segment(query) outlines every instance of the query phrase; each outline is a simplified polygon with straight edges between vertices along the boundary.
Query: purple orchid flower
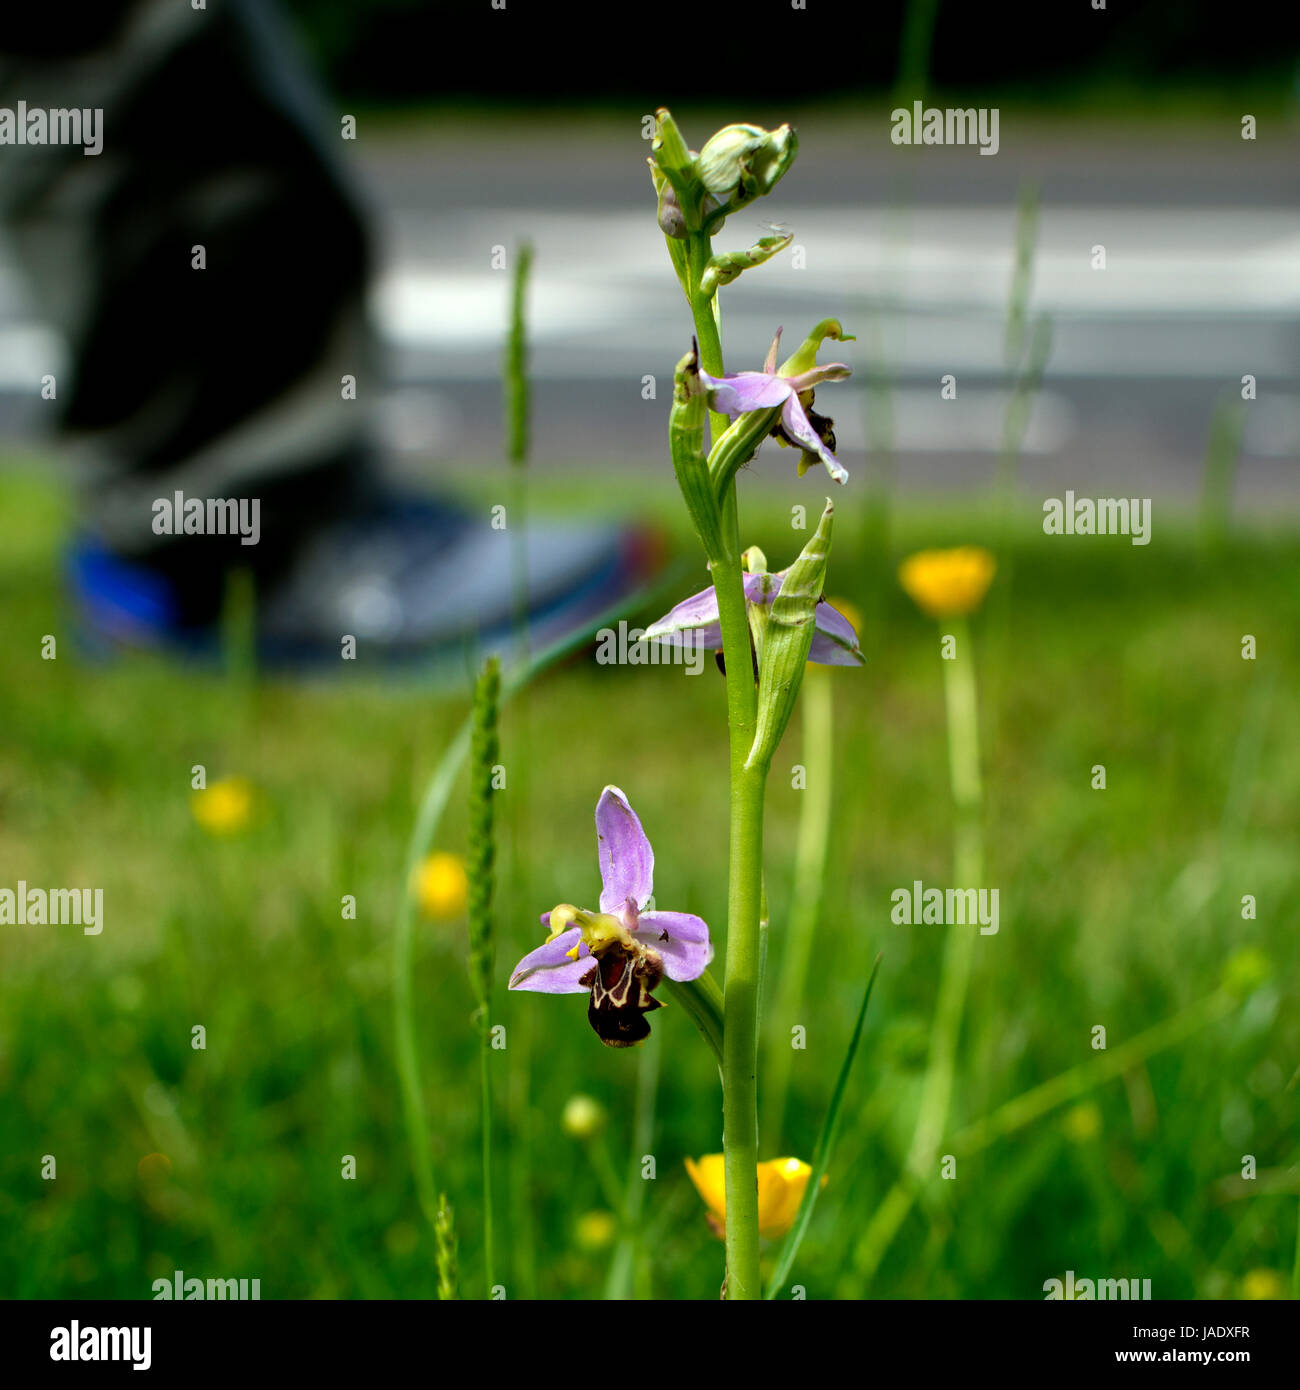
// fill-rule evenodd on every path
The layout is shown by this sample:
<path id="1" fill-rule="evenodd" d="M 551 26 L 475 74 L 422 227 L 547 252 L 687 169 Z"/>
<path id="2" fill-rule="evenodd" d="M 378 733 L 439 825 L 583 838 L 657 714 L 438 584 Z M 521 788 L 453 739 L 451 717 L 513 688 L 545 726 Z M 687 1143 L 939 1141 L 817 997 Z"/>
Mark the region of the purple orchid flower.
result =
<path id="1" fill-rule="evenodd" d="M 600 796 L 595 814 L 602 885 L 599 912 L 590 912 L 562 903 L 540 918 L 551 934 L 543 945 L 524 956 L 512 973 L 508 988 L 558 994 L 591 992 L 587 1017 L 605 1045 L 626 1048 L 650 1035 L 647 1014 L 663 1005 L 652 994 L 664 977 L 679 982 L 694 980 L 706 970 L 713 953 L 706 922 L 692 914 L 645 909 L 653 890 L 654 853 L 636 814 L 621 789 L 607 785 Z"/>
<path id="2" fill-rule="evenodd" d="M 844 484 L 850 476 L 834 455 L 835 441 L 831 420 L 812 411 L 813 389 L 822 382 L 845 380 L 852 372 L 846 364 L 838 363 L 816 366 L 791 376 L 784 376 L 777 373 L 776 363 L 782 329 L 778 328 L 761 372 L 742 372 L 715 378 L 700 370 L 699 377 L 708 390 L 711 408 L 735 420 L 740 414 L 781 406 L 780 419 L 772 432 L 782 443 L 800 448 L 804 452 L 798 468 L 801 476 L 810 465 L 810 458 L 820 459 L 835 482 Z"/>
<path id="3" fill-rule="evenodd" d="M 644 640 L 665 640 L 675 645 L 719 651 L 723 647 L 716 590 L 711 586 L 678 604 L 667 614 L 644 631 Z M 817 664 L 849 666 L 865 664 L 858 637 L 850 621 L 823 599 L 815 608 L 815 630 L 807 660 Z M 779 593 L 787 571 L 769 573 L 761 569 L 742 576 L 747 602 L 756 605 L 770 605 Z"/>

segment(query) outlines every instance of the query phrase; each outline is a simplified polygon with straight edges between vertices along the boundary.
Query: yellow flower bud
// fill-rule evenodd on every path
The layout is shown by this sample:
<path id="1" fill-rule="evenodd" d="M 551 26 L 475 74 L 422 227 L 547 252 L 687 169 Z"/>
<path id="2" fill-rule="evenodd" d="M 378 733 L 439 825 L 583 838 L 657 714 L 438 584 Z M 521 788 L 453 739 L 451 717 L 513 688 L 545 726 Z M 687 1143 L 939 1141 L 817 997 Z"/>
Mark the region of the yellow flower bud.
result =
<path id="1" fill-rule="evenodd" d="M 997 564 L 992 554 L 981 547 L 968 546 L 951 549 L 921 551 L 907 558 L 899 568 L 899 579 L 904 589 L 924 612 L 935 618 L 966 616 L 979 607 L 993 579 Z"/>

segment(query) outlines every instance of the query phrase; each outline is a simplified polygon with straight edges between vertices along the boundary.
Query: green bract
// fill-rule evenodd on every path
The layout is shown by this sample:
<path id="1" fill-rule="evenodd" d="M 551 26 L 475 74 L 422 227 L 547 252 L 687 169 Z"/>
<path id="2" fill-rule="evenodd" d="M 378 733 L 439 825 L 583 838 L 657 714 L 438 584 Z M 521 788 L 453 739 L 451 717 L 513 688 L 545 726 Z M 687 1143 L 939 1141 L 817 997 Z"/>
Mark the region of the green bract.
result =
<path id="1" fill-rule="evenodd" d="M 823 591 L 831 541 L 833 504 L 829 499 L 815 532 L 787 573 L 764 624 L 759 662 L 757 722 L 753 743 L 745 764 L 746 769 L 768 767 L 793 710 L 815 632 L 815 613 Z"/>

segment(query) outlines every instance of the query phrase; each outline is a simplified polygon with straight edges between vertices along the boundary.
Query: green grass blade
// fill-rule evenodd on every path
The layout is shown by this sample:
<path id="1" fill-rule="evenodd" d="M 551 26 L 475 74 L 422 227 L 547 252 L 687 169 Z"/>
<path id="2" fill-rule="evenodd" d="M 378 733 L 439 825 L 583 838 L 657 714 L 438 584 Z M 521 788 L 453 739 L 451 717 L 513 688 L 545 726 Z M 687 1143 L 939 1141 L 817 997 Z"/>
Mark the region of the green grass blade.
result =
<path id="1" fill-rule="evenodd" d="M 422 1212 L 435 1234 L 438 1229 L 439 1195 L 434 1178 L 430 1153 L 430 1129 L 424 1098 L 415 1029 L 412 991 L 415 907 L 413 884 L 417 867 L 430 852 L 441 819 L 470 750 L 473 724 L 472 711 L 456 732 L 430 778 L 408 845 L 402 890 L 394 938 L 394 1018 L 396 1058 L 408 1144 Z M 616 613 L 637 600 L 631 596 L 599 613 L 583 628 L 558 641 L 502 676 L 500 700 L 502 706 L 541 672 L 590 640 L 593 633 Z"/>
<path id="2" fill-rule="evenodd" d="M 494 772 L 500 753 L 498 726 L 500 694 L 500 665 L 498 657 L 488 657 L 476 682 L 473 702 L 468 811 L 468 860 L 469 882 L 468 905 L 470 975 L 478 1006 L 476 1015 L 480 1038 L 482 1205 L 485 1280 L 490 1301 L 495 1286 L 493 1257 L 492 1106 L 492 1037 L 491 1004 L 495 958 L 493 911 L 496 857 Z"/>
<path id="3" fill-rule="evenodd" d="M 872 967 L 852 1034 L 827 1111 L 811 1164 L 812 1170 L 804 1195 L 792 1226 L 781 1249 L 776 1268 L 769 1282 L 765 1297 L 769 1300 L 775 1299 L 786 1281 L 810 1221 L 837 1136 L 841 1108 L 851 1070 L 860 1044 L 869 1003 L 882 957 L 878 954 Z"/>
<path id="4" fill-rule="evenodd" d="M 526 305 L 534 251 L 529 242 L 517 248 L 503 371 L 504 428 L 510 472 L 510 503 L 509 512 L 513 639 L 517 658 L 528 659 L 528 596 L 527 581 L 528 559 L 528 460 L 531 448 L 531 387 L 529 368 Z M 528 763 L 528 749 L 525 743 L 518 749 L 520 764 Z"/>
<path id="5" fill-rule="evenodd" d="M 511 298 L 511 309 L 504 364 L 505 412 L 507 455 L 511 465 L 522 467 L 526 464 L 530 448 L 530 391 L 526 313 L 527 293 L 534 252 L 531 244 L 525 242 L 517 248 Z"/>
<path id="6" fill-rule="evenodd" d="M 660 1064 L 659 1041 L 653 1038 L 638 1049 L 636 1089 L 632 1139 L 627 1162 L 627 1173 L 623 1195 L 614 1210 L 620 1213 L 621 1235 L 609 1268 L 604 1293 L 605 1301 L 626 1301 L 634 1297 L 648 1297 L 649 1270 L 648 1265 L 649 1251 L 653 1248 L 645 1238 L 643 1216 L 647 1183 L 642 1174 L 642 1156 L 652 1151 Z"/>

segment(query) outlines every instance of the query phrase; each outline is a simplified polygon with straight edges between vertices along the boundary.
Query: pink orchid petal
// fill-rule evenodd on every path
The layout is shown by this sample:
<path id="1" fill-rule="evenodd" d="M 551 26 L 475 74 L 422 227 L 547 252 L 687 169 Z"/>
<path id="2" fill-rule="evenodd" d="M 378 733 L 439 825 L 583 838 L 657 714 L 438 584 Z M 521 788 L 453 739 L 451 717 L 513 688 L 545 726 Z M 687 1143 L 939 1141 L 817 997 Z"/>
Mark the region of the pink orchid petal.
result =
<path id="1" fill-rule="evenodd" d="M 744 413 L 778 406 L 791 395 L 790 383 L 784 378 L 757 372 L 743 372 L 716 379 L 701 371 L 700 376 L 709 390 L 711 408 L 732 418 Z"/>
<path id="2" fill-rule="evenodd" d="M 587 947 L 582 941 L 582 929 L 575 927 L 563 933 L 553 941 L 545 943 L 523 957 L 516 966 L 509 981 L 508 989 L 552 993 L 584 993 L 586 988 L 577 982 L 592 966 Z M 577 958 L 572 960 L 568 957 L 575 945 L 579 947 Z"/>
<path id="3" fill-rule="evenodd" d="M 858 636 L 847 619 L 828 603 L 822 600 L 817 606 L 815 612 L 815 630 L 808 659 L 814 663 L 826 665 L 863 665 L 865 661 L 860 649 Z"/>
<path id="4" fill-rule="evenodd" d="M 716 590 L 711 586 L 682 601 L 645 630 L 645 640 L 658 640 L 710 650 L 720 649 L 722 644 Z"/>
<path id="5" fill-rule="evenodd" d="M 665 973 L 669 979 L 680 982 L 697 979 L 708 966 L 714 954 L 706 922 L 691 914 L 656 910 L 641 915 L 634 937 L 659 953 L 663 961 Z"/>
<path id="6" fill-rule="evenodd" d="M 622 791 L 614 786 L 607 786 L 602 793 L 595 812 L 598 842 L 598 858 L 602 879 L 600 906 L 602 913 L 621 913 L 630 899 L 639 910 L 647 902 L 653 891 L 653 851 L 639 820 Z"/>

